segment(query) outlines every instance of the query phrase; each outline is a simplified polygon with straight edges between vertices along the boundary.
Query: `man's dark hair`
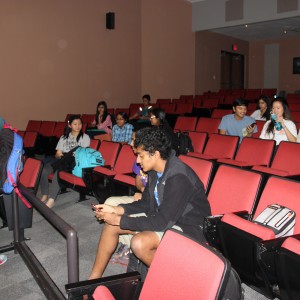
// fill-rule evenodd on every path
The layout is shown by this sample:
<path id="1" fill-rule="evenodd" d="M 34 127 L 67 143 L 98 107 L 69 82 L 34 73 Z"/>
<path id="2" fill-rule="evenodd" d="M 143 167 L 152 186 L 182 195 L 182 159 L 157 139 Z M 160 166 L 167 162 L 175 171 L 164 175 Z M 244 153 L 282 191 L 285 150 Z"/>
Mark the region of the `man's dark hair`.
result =
<path id="1" fill-rule="evenodd" d="M 248 100 L 241 98 L 239 98 L 235 100 L 234 101 L 232 105 L 233 107 L 240 106 L 244 106 L 248 107 Z"/>
<path id="2" fill-rule="evenodd" d="M 143 95 L 142 99 L 146 98 L 144 99 L 147 99 L 150 103 L 151 99 L 151 98 L 149 94 L 144 94 L 146 95 Z"/>
<path id="3" fill-rule="evenodd" d="M 135 148 L 142 147 L 144 151 L 148 151 L 150 154 L 154 154 L 156 150 L 157 151 L 159 152 L 162 159 L 167 160 L 169 157 L 171 153 L 172 148 L 171 146 L 171 142 L 169 138 L 160 128 L 154 127 L 150 127 L 148 128 L 144 128 L 140 130 L 139 131 L 134 142 L 134 146 Z"/>

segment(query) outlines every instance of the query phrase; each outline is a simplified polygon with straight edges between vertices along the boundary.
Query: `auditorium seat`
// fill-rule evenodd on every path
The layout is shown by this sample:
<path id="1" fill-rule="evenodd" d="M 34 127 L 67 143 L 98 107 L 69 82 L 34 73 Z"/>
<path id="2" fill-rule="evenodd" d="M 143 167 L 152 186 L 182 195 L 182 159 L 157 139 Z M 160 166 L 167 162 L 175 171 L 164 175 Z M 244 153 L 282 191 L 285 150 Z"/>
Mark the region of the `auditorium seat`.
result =
<path id="1" fill-rule="evenodd" d="M 221 244 L 221 248 L 223 253 L 231 262 L 233 266 L 237 271 L 245 283 L 260 287 L 270 293 L 267 286 L 264 282 L 261 270 L 258 264 L 257 258 L 258 248 L 258 242 L 274 239 L 275 235 L 271 229 L 252 222 L 234 214 L 223 215 L 222 221 L 217 225 L 217 230 Z M 277 204 L 293 209 L 298 217 L 300 213 L 299 193 L 300 195 L 300 183 L 293 180 L 271 176 L 266 183 L 254 214 L 251 219 L 255 219 L 268 205 Z M 294 230 L 294 234 L 300 234 L 300 222 L 296 222 Z M 247 180 L 245 183 L 248 184 Z"/>
<path id="2" fill-rule="evenodd" d="M 275 140 L 267 140 L 252 138 L 245 137 L 242 141 L 237 151 L 236 155 L 234 159 L 219 159 L 218 162 L 220 163 L 234 165 L 239 167 L 248 168 L 255 166 L 264 166 L 268 167 L 271 161 L 275 147 Z"/>

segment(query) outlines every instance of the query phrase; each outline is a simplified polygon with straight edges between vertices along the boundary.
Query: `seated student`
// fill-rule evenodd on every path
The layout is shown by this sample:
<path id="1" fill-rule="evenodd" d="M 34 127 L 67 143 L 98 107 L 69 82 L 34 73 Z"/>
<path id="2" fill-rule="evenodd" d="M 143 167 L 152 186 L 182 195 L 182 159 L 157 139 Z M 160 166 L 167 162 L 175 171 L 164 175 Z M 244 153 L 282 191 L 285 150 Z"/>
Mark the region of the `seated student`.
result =
<path id="1" fill-rule="evenodd" d="M 133 126 L 132 124 L 127 123 L 128 119 L 128 117 L 126 113 L 125 112 L 121 112 L 117 114 L 116 119 L 117 124 L 113 126 L 112 135 L 112 141 L 117 142 L 119 142 L 125 144 L 130 144 L 132 138 Z"/>
<path id="2" fill-rule="evenodd" d="M 121 204 L 125 204 L 140 200 L 142 197 L 142 193 L 144 190 L 147 183 L 148 177 L 147 173 L 145 173 L 136 161 L 133 166 L 133 172 L 136 176 L 135 179 L 135 183 L 136 189 L 140 192 L 136 192 L 133 196 L 113 196 L 108 198 L 105 202 L 105 204 L 113 206 L 117 206 Z M 129 260 L 130 239 L 129 235 L 120 235 L 118 248 L 115 254 L 111 258 L 110 262 L 115 263 L 127 264 Z M 133 144 L 136 137 L 140 131 L 133 131 L 131 145 L 135 149 Z"/>
<path id="3" fill-rule="evenodd" d="M 267 96 L 263 95 L 262 94 L 259 98 L 258 103 L 258 109 L 253 112 L 250 116 L 256 120 L 264 120 L 262 121 L 270 120 L 270 107 L 271 107 L 269 98 Z"/>
<path id="4" fill-rule="evenodd" d="M 233 103 L 233 108 L 234 114 L 225 115 L 222 119 L 220 124 L 218 128 L 219 130 L 219 134 L 235 136 L 240 136 L 240 143 L 244 137 L 251 137 L 253 133 L 257 133 L 257 126 L 255 125 L 255 121 L 252 117 L 246 116 L 248 103 L 246 99 L 236 99 Z"/>
<path id="5" fill-rule="evenodd" d="M 49 174 L 53 173 L 53 169 L 52 164 L 56 161 L 60 159 L 67 153 L 73 149 L 78 146 L 85 147 L 89 147 L 90 143 L 90 139 L 88 135 L 84 134 L 82 131 L 82 121 L 80 115 L 72 115 L 69 119 L 66 127 L 65 128 L 64 135 L 60 137 L 56 149 L 55 159 L 47 163 L 44 167 L 42 172 L 40 181 L 40 185 L 42 196 L 41 201 L 43 202 L 47 201 L 46 205 L 51 208 L 53 207 L 56 198 L 60 190 L 57 171 L 54 174 L 51 185 L 48 182 L 48 178 Z"/>
<path id="6" fill-rule="evenodd" d="M 285 141 L 296 142 L 297 140 L 297 129 L 295 123 L 291 119 L 291 114 L 286 102 L 283 98 L 279 97 L 274 99 L 272 103 L 271 119 L 265 123 L 260 136 L 261 139 L 270 139 L 275 140 L 277 146 L 281 141 Z"/>
<path id="7" fill-rule="evenodd" d="M 104 134 L 111 134 L 112 132 L 112 122 L 110 114 L 108 112 L 107 105 L 105 101 L 100 101 L 97 106 L 95 117 L 95 120 L 90 124 L 91 126 L 96 128 Z M 101 132 L 95 132 L 94 136 L 95 135 L 97 135 L 101 134 Z M 93 132 L 89 133 L 90 136 L 91 137 L 90 133 L 91 134 L 93 134 Z"/>
<path id="8" fill-rule="evenodd" d="M 140 107 L 138 111 L 133 115 L 130 118 L 130 120 L 135 119 L 144 120 L 148 120 L 149 122 L 149 111 L 152 107 L 150 104 L 151 99 L 150 95 L 146 94 L 147 95 L 143 95 L 142 99 L 143 103 L 142 107 Z"/>
<path id="9" fill-rule="evenodd" d="M 150 116 L 150 121 L 152 126 L 157 126 L 164 131 L 169 138 L 170 138 L 172 146 L 172 147 L 177 153 L 179 143 L 178 139 L 176 135 L 170 126 L 166 118 L 166 114 L 164 110 L 160 108 L 154 108 L 149 111 Z"/>
<path id="10" fill-rule="evenodd" d="M 130 247 L 135 256 L 145 264 L 150 265 L 165 230 L 175 228 L 182 231 L 196 240 L 205 241 L 201 226 L 202 226 L 204 217 L 211 214 L 209 203 L 202 183 L 192 169 L 186 165 L 175 156 L 175 151 L 171 149 L 171 142 L 162 130 L 158 128 L 144 128 L 136 138 L 134 145 L 137 156 L 137 161 L 145 172 L 148 172 L 148 182 L 142 195 L 142 199 L 129 204 L 124 204 L 117 206 L 111 206 L 104 204 L 95 205 L 97 209 L 95 213 L 97 218 L 105 222 L 101 235 L 93 268 L 89 278 L 94 279 L 102 276 L 111 256 L 116 249 L 120 234 L 132 234 Z"/>

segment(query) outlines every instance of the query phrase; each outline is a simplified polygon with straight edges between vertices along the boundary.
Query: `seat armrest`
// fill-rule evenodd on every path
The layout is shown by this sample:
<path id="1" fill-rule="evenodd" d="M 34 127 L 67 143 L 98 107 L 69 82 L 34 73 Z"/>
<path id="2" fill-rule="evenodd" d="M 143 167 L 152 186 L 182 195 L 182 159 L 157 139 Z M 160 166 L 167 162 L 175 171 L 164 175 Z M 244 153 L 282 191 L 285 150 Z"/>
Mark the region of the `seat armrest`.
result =
<path id="1" fill-rule="evenodd" d="M 116 299 L 125 299 L 123 300 L 139 299 L 137 294 L 140 290 L 140 280 L 141 276 L 137 271 L 132 272 L 116 275 L 91 280 L 81 281 L 74 283 L 70 283 L 65 285 L 65 289 L 68 295 L 68 300 L 82 299 L 82 295 L 89 295 L 89 299 L 93 299 L 92 295 L 97 286 L 102 285 L 108 287 Z"/>
<path id="2" fill-rule="evenodd" d="M 204 222 L 203 231 L 206 238 L 209 244 L 214 247 L 218 249 L 220 249 L 220 240 L 218 236 L 218 226 L 220 223 L 223 216 L 222 214 L 218 215 L 210 216 L 204 218 Z M 234 214 L 244 219 L 249 220 L 251 216 L 247 211 L 237 211 L 239 212 L 234 212 Z"/>
<path id="3" fill-rule="evenodd" d="M 218 224 L 219 224 L 223 215 L 216 215 L 214 216 L 209 216 L 204 218 L 203 228 L 203 232 L 207 241 L 208 241 L 209 245 L 218 249 L 220 249 L 220 242 L 217 231 Z"/>

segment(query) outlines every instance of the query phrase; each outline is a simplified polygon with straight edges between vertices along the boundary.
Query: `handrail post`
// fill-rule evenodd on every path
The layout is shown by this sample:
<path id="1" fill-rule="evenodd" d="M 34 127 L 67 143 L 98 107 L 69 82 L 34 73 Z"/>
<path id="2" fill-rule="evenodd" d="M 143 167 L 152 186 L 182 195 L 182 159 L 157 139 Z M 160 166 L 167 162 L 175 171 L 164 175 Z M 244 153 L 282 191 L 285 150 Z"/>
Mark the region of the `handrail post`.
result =
<path id="1" fill-rule="evenodd" d="M 79 265 L 78 244 L 78 239 L 77 234 L 75 230 L 69 230 L 67 234 L 67 252 L 68 278 L 68 283 L 72 283 L 80 281 L 79 280 Z"/>

